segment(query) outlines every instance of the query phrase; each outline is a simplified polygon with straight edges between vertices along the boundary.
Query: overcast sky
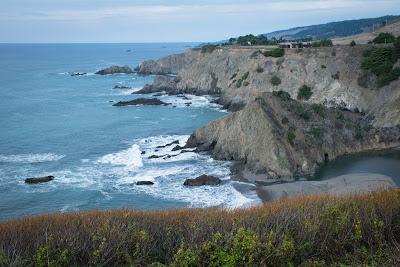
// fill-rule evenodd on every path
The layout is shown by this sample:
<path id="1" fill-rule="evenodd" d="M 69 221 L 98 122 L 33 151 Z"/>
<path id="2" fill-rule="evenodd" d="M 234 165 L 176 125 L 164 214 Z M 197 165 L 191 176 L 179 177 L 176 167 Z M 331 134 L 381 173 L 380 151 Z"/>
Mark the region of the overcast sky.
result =
<path id="1" fill-rule="evenodd" d="M 238 1 L 216 0 L 200 0 L 196 1 L 170 0 L 163 1 L 151 0 L 0 0 L 0 42 L 165 42 L 198 41 L 213 41 L 250 33 L 259 34 L 292 27 L 323 23 L 348 19 L 375 17 L 390 14 L 400 14 L 400 0 L 288 0 L 280 1 L 272 0 L 266 1 L 256 0 Z"/>

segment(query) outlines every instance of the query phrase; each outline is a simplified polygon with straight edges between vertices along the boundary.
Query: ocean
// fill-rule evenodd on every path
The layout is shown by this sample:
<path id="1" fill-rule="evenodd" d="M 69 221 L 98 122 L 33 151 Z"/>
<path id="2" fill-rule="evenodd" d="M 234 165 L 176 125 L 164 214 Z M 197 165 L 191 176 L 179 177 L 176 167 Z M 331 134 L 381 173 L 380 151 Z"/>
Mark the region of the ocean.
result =
<path id="1" fill-rule="evenodd" d="M 230 181 L 229 168 L 231 163 L 213 160 L 208 154 L 185 153 L 168 159 L 147 159 L 151 155 L 177 154 L 171 151 L 173 146 L 157 149 L 157 147 L 176 140 L 183 145 L 194 130 L 226 114 L 215 104 L 210 103 L 211 97 L 186 95 L 193 104 L 187 108 L 183 99 L 175 96 L 164 96 L 159 98 L 176 106 L 146 106 L 112 107 L 112 101 L 130 100 L 144 96 L 130 94 L 153 80 L 154 76 L 128 75 L 124 74 L 100 76 L 94 74 L 97 70 L 113 65 L 127 65 L 133 68 L 142 61 L 180 52 L 197 45 L 193 43 L 160 44 L 0 44 L 0 221 L 27 215 L 95 209 L 122 208 L 151 209 L 222 206 L 231 208 L 255 204 L 261 202 L 254 193 L 242 194 L 235 189 L 236 182 Z M 223 185 L 216 187 L 209 186 L 192 188 L 183 186 L 184 180 L 203 174 L 214 175 L 224 180 Z M 51 175 L 56 177 L 49 183 L 34 185 L 24 184 L 24 178 Z M 154 181 L 154 186 L 136 186 L 136 181 Z M 84 76 L 70 76 L 67 72 L 87 72 Z M 132 89 L 112 89 L 117 85 L 128 86 Z"/>

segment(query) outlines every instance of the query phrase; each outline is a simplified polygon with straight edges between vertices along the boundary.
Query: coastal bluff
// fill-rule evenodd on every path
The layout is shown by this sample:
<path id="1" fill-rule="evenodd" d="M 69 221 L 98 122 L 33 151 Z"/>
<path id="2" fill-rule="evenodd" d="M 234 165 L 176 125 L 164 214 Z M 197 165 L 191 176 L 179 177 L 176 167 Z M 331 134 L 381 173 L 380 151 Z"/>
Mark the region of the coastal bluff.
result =
<path id="1" fill-rule="evenodd" d="M 136 93 L 151 93 L 164 91 L 170 94 L 188 93 L 198 95 L 206 94 L 220 96 L 219 102 L 227 109 L 234 106 L 233 111 L 249 103 L 262 93 L 282 90 L 287 92 L 295 99 L 301 87 L 305 84 L 312 89 L 312 95 L 307 102 L 321 104 L 326 106 L 363 112 L 372 116 L 374 126 L 394 126 L 400 124 L 400 80 L 396 80 L 381 88 L 365 88 L 361 86 L 359 80 L 362 75 L 361 63 L 364 51 L 372 47 L 368 45 L 358 45 L 354 47 L 343 46 L 297 49 L 286 49 L 283 57 L 265 57 L 262 52 L 269 49 L 261 47 L 217 47 L 211 52 L 205 52 L 200 48 L 188 49 L 185 53 L 167 56 L 155 61 L 145 61 L 135 69 L 140 74 L 153 74 L 157 75 L 153 84 L 149 84 Z M 278 78 L 280 83 L 272 83 L 273 78 Z M 168 76 L 164 74 L 173 74 Z"/>

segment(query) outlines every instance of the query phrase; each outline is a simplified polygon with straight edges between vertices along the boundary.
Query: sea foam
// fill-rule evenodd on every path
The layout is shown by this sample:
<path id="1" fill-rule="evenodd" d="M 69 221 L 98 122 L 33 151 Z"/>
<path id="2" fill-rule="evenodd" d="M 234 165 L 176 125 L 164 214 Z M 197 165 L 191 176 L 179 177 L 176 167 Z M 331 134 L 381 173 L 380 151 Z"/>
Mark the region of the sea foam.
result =
<path id="1" fill-rule="evenodd" d="M 44 153 L 42 154 L 26 154 L 6 155 L 0 155 L 0 162 L 11 163 L 36 163 L 53 161 L 57 161 L 65 157 L 64 155 L 59 155 L 52 153 Z"/>

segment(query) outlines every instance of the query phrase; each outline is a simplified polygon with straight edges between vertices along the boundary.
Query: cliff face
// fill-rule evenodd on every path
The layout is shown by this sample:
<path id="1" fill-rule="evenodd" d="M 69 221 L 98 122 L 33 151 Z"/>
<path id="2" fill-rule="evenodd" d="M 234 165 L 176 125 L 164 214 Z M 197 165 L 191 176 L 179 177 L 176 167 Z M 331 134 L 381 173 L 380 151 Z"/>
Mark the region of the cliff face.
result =
<path id="1" fill-rule="evenodd" d="M 279 58 L 267 57 L 258 52 L 259 48 L 218 48 L 210 53 L 204 53 L 199 49 L 191 49 L 183 54 L 169 56 L 156 61 L 143 62 L 137 69 L 139 73 L 148 74 L 162 74 L 169 73 L 176 74 L 177 77 L 157 76 L 153 85 L 146 86 L 140 93 L 163 91 L 170 93 L 217 94 L 221 96 L 221 103 L 227 106 L 249 103 L 262 93 L 283 90 L 288 92 L 295 99 L 299 89 L 304 84 L 312 88 L 313 94 L 308 102 L 362 111 L 372 114 L 375 118 L 373 122 L 375 126 L 391 126 L 400 124 L 400 80 L 394 81 L 389 85 L 379 89 L 367 89 L 358 85 L 358 79 L 361 73 L 361 64 L 362 52 L 366 49 L 365 45 L 353 47 L 343 46 L 339 47 L 316 48 L 297 50 L 293 49 L 287 50 L 284 56 Z M 270 79 L 275 76 L 282 82 L 276 86 L 272 84 Z"/>
<path id="2" fill-rule="evenodd" d="M 278 96 L 270 93 L 264 93 L 253 101 L 247 104 L 243 110 L 233 113 L 209 124 L 195 132 L 190 138 L 187 145 L 191 147 L 196 147 L 200 150 L 211 150 L 214 158 L 228 160 L 235 160 L 243 163 L 246 169 L 254 173 L 264 174 L 262 179 L 291 177 L 301 175 L 312 175 L 319 163 L 333 159 L 341 155 L 371 150 L 392 148 L 400 145 L 400 127 L 382 128 L 376 128 L 369 126 L 369 121 L 360 114 L 325 108 L 321 105 L 313 105 L 299 102 L 288 98 L 283 95 Z"/>

